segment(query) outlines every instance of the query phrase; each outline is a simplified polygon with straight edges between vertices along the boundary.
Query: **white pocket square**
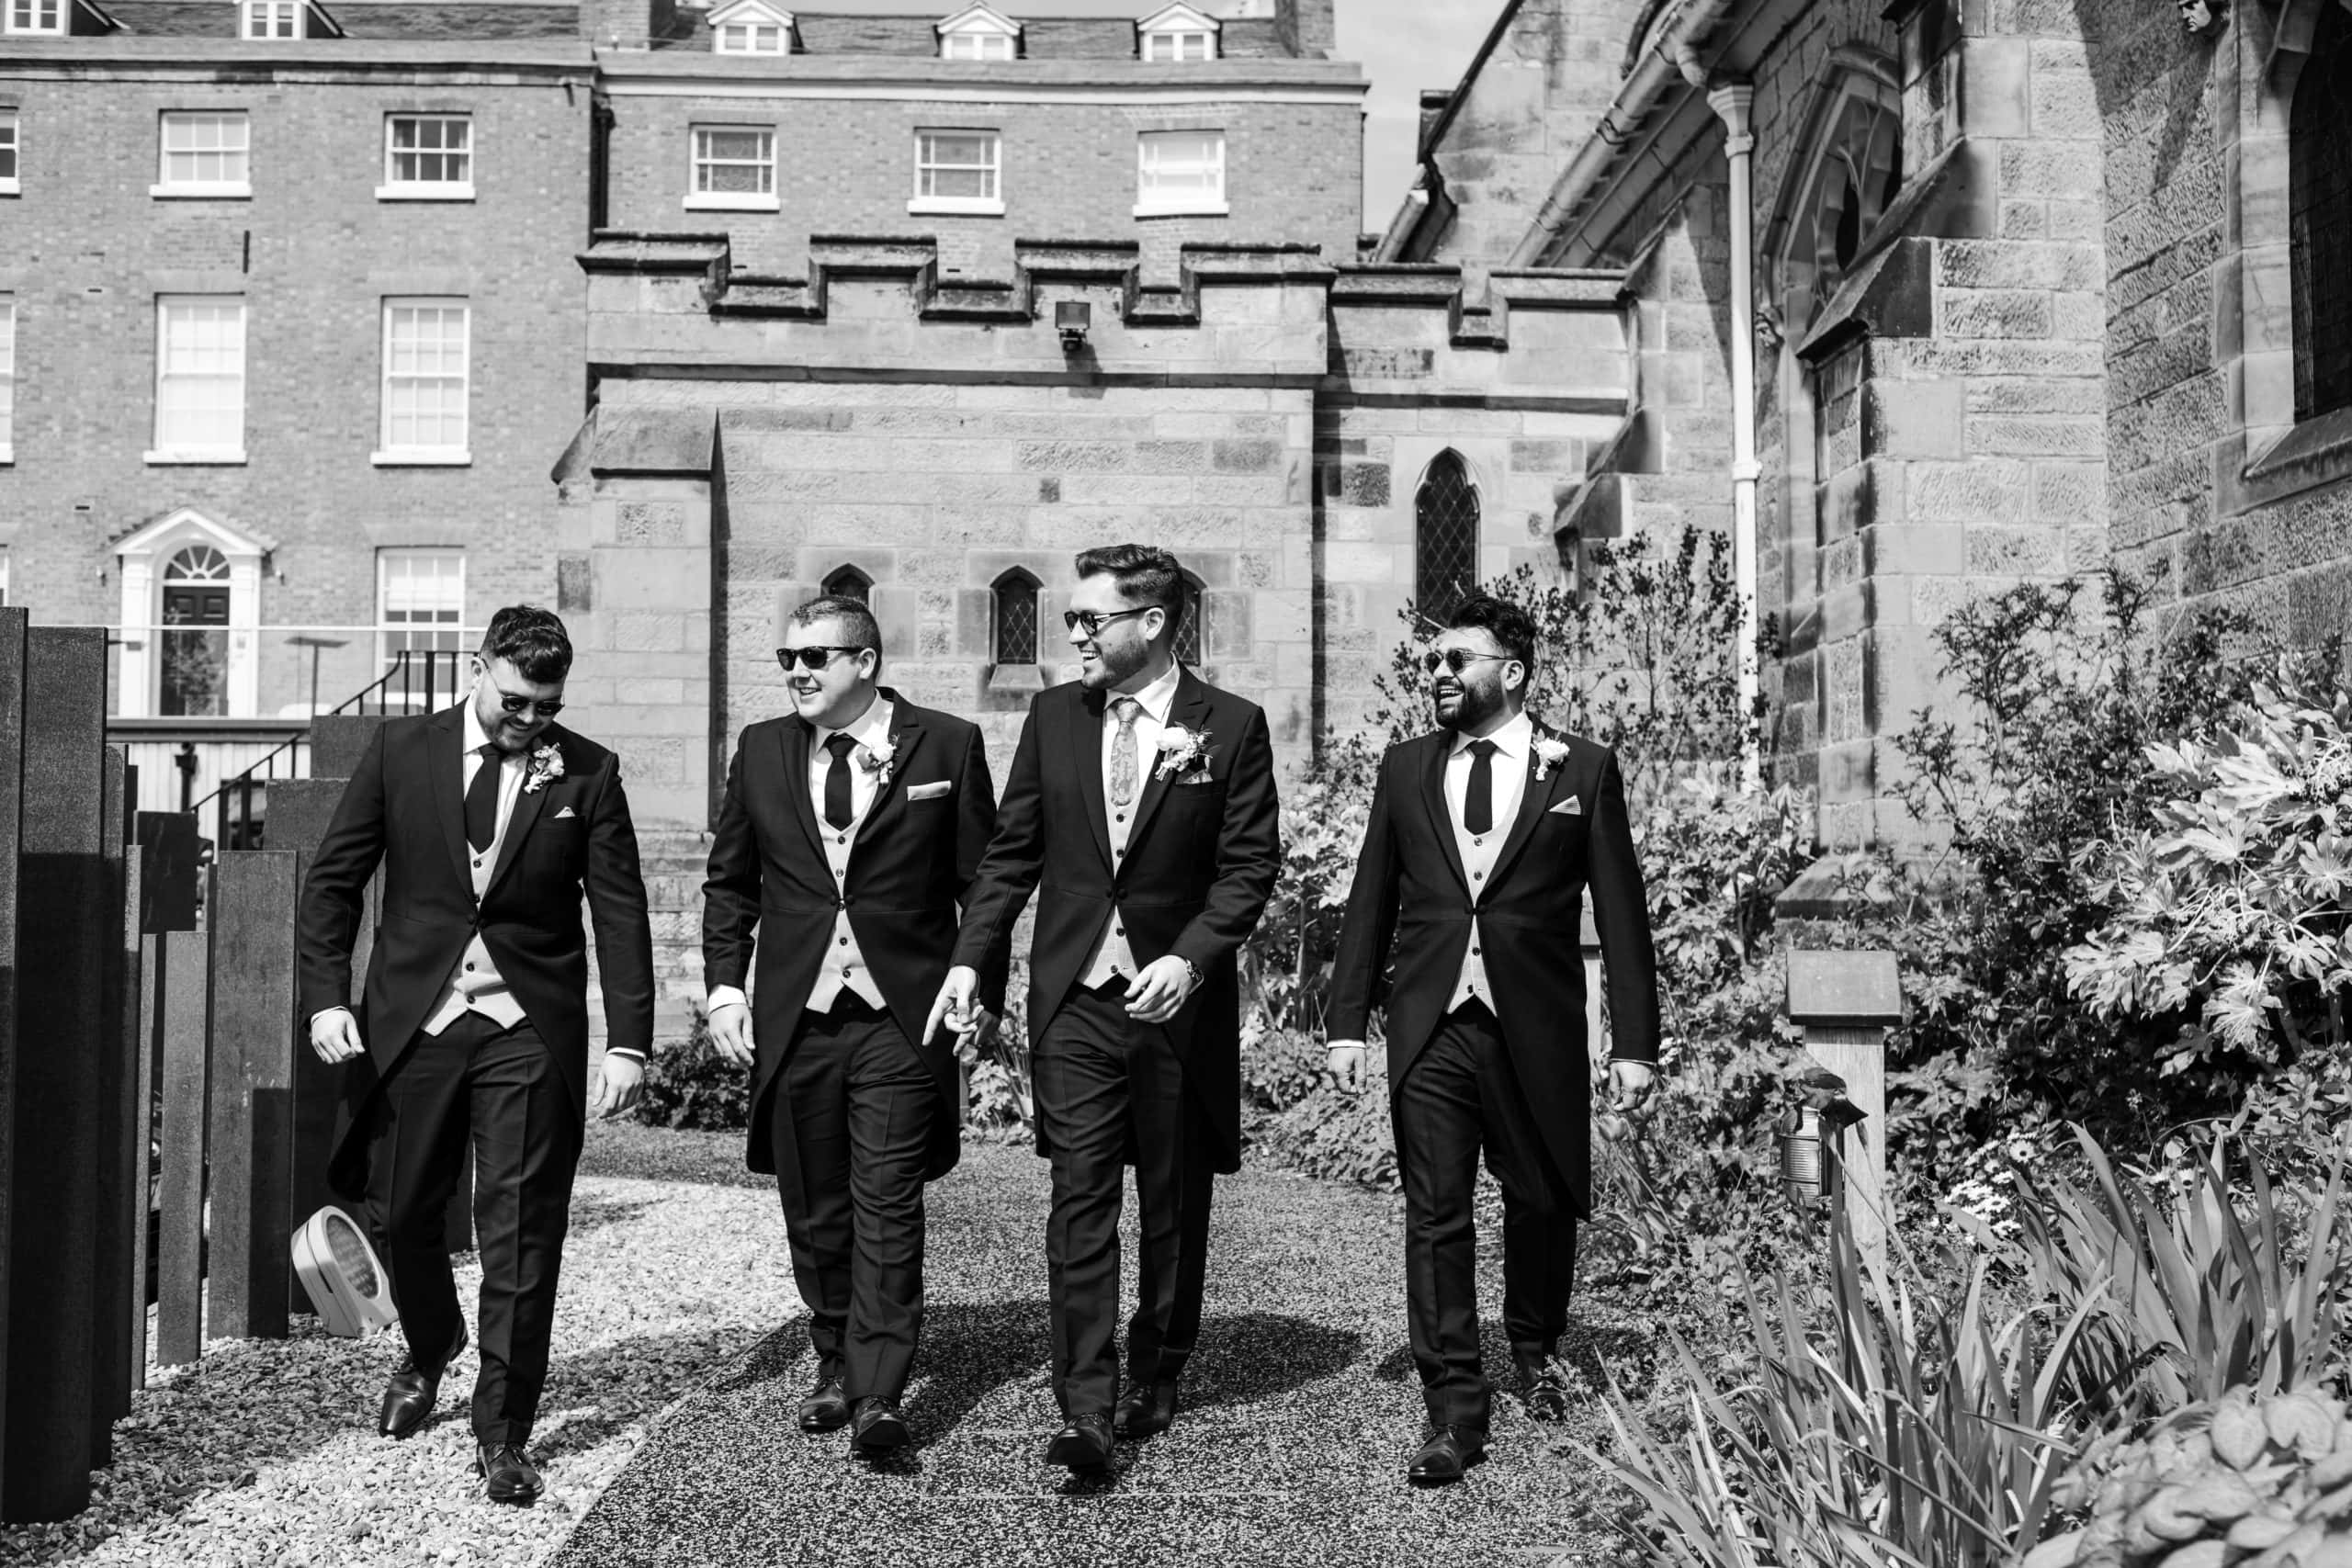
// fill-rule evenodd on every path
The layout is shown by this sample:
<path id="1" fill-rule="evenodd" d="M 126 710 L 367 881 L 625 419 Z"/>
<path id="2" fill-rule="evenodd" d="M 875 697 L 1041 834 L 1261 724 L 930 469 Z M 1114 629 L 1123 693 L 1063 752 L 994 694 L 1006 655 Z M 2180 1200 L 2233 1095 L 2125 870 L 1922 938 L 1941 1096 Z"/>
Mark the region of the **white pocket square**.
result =
<path id="1" fill-rule="evenodd" d="M 910 802 L 936 798 L 948 795 L 953 786 L 953 781 L 943 780 L 928 784 L 910 786 L 907 796 Z"/>
<path id="2" fill-rule="evenodd" d="M 1548 808 L 1550 814 L 1575 815 L 1582 815 L 1580 798 L 1573 795 Z"/>
<path id="3" fill-rule="evenodd" d="M 1180 777 L 1175 781 L 1177 784 L 1184 786 L 1204 785 L 1215 782 L 1212 774 L 1204 768 L 1198 772 Z"/>
<path id="4" fill-rule="evenodd" d="M 558 820 L 576 818 L 577 814 L 573 807 L 568 805 L 560 809 L 551 819 Z"/>

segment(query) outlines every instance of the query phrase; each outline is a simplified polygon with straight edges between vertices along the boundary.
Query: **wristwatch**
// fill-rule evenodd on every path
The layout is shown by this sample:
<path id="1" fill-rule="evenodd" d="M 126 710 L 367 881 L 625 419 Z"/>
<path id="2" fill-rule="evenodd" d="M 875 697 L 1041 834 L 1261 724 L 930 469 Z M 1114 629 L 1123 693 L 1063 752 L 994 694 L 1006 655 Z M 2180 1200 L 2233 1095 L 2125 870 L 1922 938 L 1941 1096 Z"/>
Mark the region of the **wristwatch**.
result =
<path id="1" fill-rule="evenodd" d="M 1186 967 L 1190 979 L 1190 985 L 1193 989 L 1197 989 L 1203 985 L 1203 976 L 1197 965 L 1189 958 L 1178 955 Z"/>

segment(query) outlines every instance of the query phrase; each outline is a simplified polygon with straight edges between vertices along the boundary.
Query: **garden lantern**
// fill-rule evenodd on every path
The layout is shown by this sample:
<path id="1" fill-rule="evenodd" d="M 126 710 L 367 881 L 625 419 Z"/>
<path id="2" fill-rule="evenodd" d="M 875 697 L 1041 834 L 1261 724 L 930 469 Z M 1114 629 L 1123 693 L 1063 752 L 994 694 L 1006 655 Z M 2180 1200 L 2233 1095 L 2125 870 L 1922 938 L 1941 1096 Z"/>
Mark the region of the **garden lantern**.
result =
<path id="1" fill-rule="evenodd" d="M 1817 1066 L 1809 1066 L 1792 1075 L 1792 1099 L 1775 1123 L 1781 1179 L 1788 1200 L 1801 1212 L 1811 1214 L 1825 1201 L 1835 1206 L 1842 1198 L 1839 1141 L 1845 1130 L 1863 1120 L 1865 1114 L 1848 1100 L 1843 1078 Z"/>

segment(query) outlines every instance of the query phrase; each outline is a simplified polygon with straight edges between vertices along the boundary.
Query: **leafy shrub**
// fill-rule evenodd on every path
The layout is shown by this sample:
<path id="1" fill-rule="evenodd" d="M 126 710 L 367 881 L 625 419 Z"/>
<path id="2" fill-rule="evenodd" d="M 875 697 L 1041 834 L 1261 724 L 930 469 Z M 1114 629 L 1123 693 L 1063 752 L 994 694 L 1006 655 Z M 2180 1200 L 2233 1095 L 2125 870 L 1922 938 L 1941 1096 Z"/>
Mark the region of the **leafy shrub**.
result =
<path id="1" fill-rule="evenodd" d="M 642 1097 L 634 1113 L 640 1122 L 651 1126 L 706 1131 L 743 1131 L 749 1126 L 749 1072 L 723 1059 L 712 1045 L 707 1016 L 697 1008 L 688 1040 L 656 1051 L 647 1064 Z"/>
<path id="2" fill-rule="evenodd" d="M 1328 1082 L 1258 1129 L 1253 1148 L 1283 1168 L 1322 1179 L 1343 1181 L 1390 1193 L 1402 1189 L 1395 1155 L 1386 1080 L 1377 1070 L 1378 1053 L 1373 1053 L 1374 1070 L 1362 1089 L 1353 1091 Z"/>
<path id="3" fill-rule="evenodd" d="M 1282 868 L 1264 912 L 1242 947 L 1239 962 L 1246 1011 L 1256 1027 L 1268 1031 L 1320 1030 L 1331 964 L 1367 821 L 1370 800 L 1370 775 L 1317 763 L 1283 791 L 1281 808 Z"/>
<path id="4" fill-rule="evenodd" d="M 1242 1095 L 1245 1112 L 1281 1113 L 1307 1097 L 1325 1080 L 1329 1051 L 1321 1037 L 1300 1030 L 1251 1028 L 1245 1023 L 1241 1043 Z"/>
<path id="5" fill-rule="evenodd" d="M 2342 1562 L 2352 1525 L 2352 1426 L 2342 1401 L 2308 1388 L 2254 1397 L 2243 1389 L 2177 1409 L 2143 1435 L 2114 1433 L 2095 1442 L 2056 1494 L 2060 1507 L 2086 1516 L 2086 1523 L 2044 1540 L 2025 1557 L 2023 1568 L 2211 1568 L 2240 1562 L 2251 1568 Z"/>

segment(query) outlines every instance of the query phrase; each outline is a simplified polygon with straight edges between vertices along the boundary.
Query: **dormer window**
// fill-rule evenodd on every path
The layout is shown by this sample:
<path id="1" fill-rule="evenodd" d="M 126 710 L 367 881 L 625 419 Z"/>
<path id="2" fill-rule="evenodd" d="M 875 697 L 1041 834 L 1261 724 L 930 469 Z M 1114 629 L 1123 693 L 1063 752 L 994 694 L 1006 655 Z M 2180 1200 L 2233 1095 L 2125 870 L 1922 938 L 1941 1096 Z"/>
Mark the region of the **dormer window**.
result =
<path id="1" fill-rule="evenodd" d="M 941 59 L 972 61 L 1012 61 L 1018 55 L 1022 27 L 985 4 L 976 4 L 937 24 Z"/>
<path id="2" fill-rule="evenodd" d="M 1219 58 L 1218 35 L 1220 23 L 1185 5 L 1176 3 L 1138 21 L 1138 57 L 1147 62 L 1205 62 Z"/>
<path id="3" fill-rule="evenodd" d="M 737 0 L 713 8 L 709 17 L 714 52 L 725 54 L 780 56 L 794 53 L 794 22 L 792 15 L 754 0 Z"/>
<path id="4" fill-rule="evenodd" d="M 63 35 L 67 30 L 67 12 L 69 0 L 6 0 L 6 32 L 13 34 L 35 34 Z"/>
<path id="5" fill-rule="evenodd" d="M 301 0 L 241 0 L 242 37 L 247 39 L 299 39 L 304 37 L 304 15 L 306 8 Z"/>

